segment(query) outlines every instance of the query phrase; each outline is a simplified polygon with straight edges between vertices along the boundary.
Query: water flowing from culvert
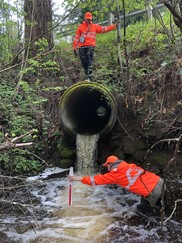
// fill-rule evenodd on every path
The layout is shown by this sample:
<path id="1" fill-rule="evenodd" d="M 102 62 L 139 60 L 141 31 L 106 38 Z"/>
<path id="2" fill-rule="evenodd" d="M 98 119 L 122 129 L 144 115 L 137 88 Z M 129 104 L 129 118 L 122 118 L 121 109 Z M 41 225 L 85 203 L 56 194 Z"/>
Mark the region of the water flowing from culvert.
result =
<path id="1" fill-rule="evenodd" d="M 95 162 L 97 154 L 97 147 L 99 136 L 99 134 L 89 135 L 85 135 L 77 134 L 76 139 L 77 160 L 77 171 L 83 175 L 89 175 L 93 173 L 94 173 Z"/>
<path id="2" fill-rule="evenodd" d="M 124 192 L 122 188 L 113 186 L 106 186 L 90 187 L 77 182 L 73 182 L 73 206 L 68 206 L 68 182 L 67 177 L 69 170 L 58 168 L 49 168 L 39 175 L 32 177 L 28 177 L 26 181 L 26 190 L 16 192 L 12 197 L 12 201 L 17 201 L 26 207 L 13 205 L 13 210 L 6 213 L 1 209 L 0 226 L 0 242 L 5 243 L 98 243 L 119 243 L 121 242 L 134 243 L 173 242 L 181 233 L 181 220 L 174 221 L 173 216 L 164 226 L 164 238 L 161 238 L 160 229 L 160 218 L 153 216 L 148 217 L 136 214 L 136 206 L 139 201 L 139 197 L 130 193 Z M 30 210 L 25 210 L 27 208 Z"/>

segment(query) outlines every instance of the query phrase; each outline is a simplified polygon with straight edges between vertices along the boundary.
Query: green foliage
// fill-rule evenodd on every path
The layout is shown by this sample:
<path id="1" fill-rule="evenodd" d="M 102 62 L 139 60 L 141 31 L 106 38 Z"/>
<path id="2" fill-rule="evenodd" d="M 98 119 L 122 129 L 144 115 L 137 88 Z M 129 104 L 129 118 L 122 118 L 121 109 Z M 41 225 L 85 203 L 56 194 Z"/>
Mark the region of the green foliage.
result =
<path id="1" fill-rule="evenodd" d="M 47 76 L 51 77 L 57 74 L 58 70 L 59 70 L 58 65 L 58 63 L 52 59 L 54 58 L 52 54 L 48 55 L 50 54 L 45 55 L 44 52 L 45 52 L 48 45 L 47 40 L 43 38 L 38 41 L 37 40 L 36 44 L 38 47 L 38 53 L 36 57 L 28 60 L 28 64 L 26 68 L 23 69 L 21 73 L 24 74 L 29 75 L 33 75 L 34 78 L 35 76 L 35 80 L 38 84 L 39 87 L 39 82 L 41 82 L 41 78 Z"/>
<path id="2" fill-rule="evenodd" d="M 160 23 L 157 19 L 153 18 L 152 20 L 148 21 L 140 21 L 132 25 L 128 25 L 126 33 L 127 33 L 126 37 L 128 49 L 131 51 L 142 50 L 149 46 L 160 51 L 163 51 L 165 47 L 166 49 L 166 45 L 168 42 L 168 38 L 169 38 L 166 32 L 167 29 L 170 33 L 170 16 L 169 12 L 165 12 L 163 16 L 163 22 L 165 26 L 166 29 L 163 29 L 161 25 L 161 20 Z"/>
<path id="3" fill-rule="evenodd" d="M 91 0 L 83 0 L 85 1 L 81 1 L 77 9 L 72 13 L 72 16 L 71 21 L 74 17 L 74 21 L 78 19 L 78 23 L 79 22 L 83 21 L 83 17 L 85 12 L 89 11 L 92 12 L 94 22 L 100 22 L 105 20 L 109 18 L 109 13 L 113 13 L 116 18 L 116 10 L 118 6 L 122 15 L 123 11 L 123 3 L 122 1 L 104 0 L 99 0 L 95 1 Z M 147 9 L 146 8 L 146 1 L 143 0 L 139 1 L 132 0 L 130 1 L 125 1 L 125 10 L 126 14 L 127 14 L 135 10 Z M 79 1 L 75 1 L 65 0 L 63 4 L 63 5 L 67 10 L 71 10 L 78 2 Z M 152 6 L 155 6 L 156 2 L 157 1 L 152 1 Z"/>
<path id="4" fill-rule="evenodd" d="M 4 120 L 3 129 L 5 130 L 0 134 L 3 142 L 4 137 L 4 133 L 9 133 L 10 137 L 14 137 L 19 136 L 37 127 L 41 127 L 41 134 L 36 134 L 23 138 L 20 142 L 34 141 L 34 145 L 30 147 L 34 153 L 36 151 L 41 152 L 45 149 L 45 145 L 49 140 L 49 138 L 59 139 L 60 133 L 53 129 L 55 124 L 51 119 L 55 114 L 50 103 L 50 109 L 45 110 L 49 105 L 50 98 L 70 85 L 81 78 L 80 64 L 78 59 L 73 56 L 71 43 L 67 42 L 66 40 L 60 39 L 60 35 L 56 35 L 56 41 L 55 52 L 46 53 L 48 42 L 44 39 L 40 39 L 35 43 L 38 47 L 38 52 L 37 56 L 29 60 L 25 69 L 21 71 L 23 76 L 17 85 L 17 79 L 9 78 L 1 78 L 0 87 L 0 110 Z M 126 29 L 126 51 L 128 54 L 129 64 L 129 68 L 131 79 L 125 81 L 127 63 L 124 42 L 124 33 L 122 28 L 121 43 L 117 44 L 117 31 L 112 31 L 102 35 L 97 35 L 97 46 L 95 50 L 94 73 L 94 77 L 95 81 L 107 86 L 116 96 L 122 96 L 127 95 L 131 98 L 136 95 L 139 89 L 143 75 L 151 73 L 151 66 L 145 63 L 145 50 L 151 50 L 159 55 L 165 52 L 166 46 L 172 43 L 168 36 L 172 36 L 171 32 L 170 19 L 169 13 L 165 13 L 162 17 L 162 22 L 155 19 L 148 21 L 144 20 L 128 25 Z M 20 150 L 7 151 L 0 154 L 0 160 L 5 170 L 18 173 L 39 171 L 41 164 L 33 157 L 29 156 L 28 149 Z M 1 63 L 9 62 L 13 55 L 13 47 L 21 40 L 17 38 L 18 29 L 15 22 L 11 21 L 7 10 L 7 22 L 0 24 L 0 57 Z M 108 1 L 104 0 L 94 1 L 82 1 L 75 13 L 75 21 L 80 15 L 83 20 L 83 14 L 87 11 L 92 11 L 94 18 L 94 22 L 98 22 L 107 19 L 109 12 L 116 13 L 116 4 L 118 4 L 122 13 L 122 1 Z M 145 9 L 144 1 L 132 1 L 125 2 L 126 6 L 126 14 L 137 9 Z M 122 63 L 124 68 L 124 73 L 122 77 L 118 63 L 118 46 L 121 46 Z M 161 65 L 166 65 L 170 64 L 170 57 L 166 55 Z M 64 1 L 69 7 L 73 7 L 79 1 Z M 58 148 L 62 153 L 70 156 L 70 151 L 63 151 Z M 144 51 L 144 57 L 136 54 Z M 139 106 L 137 112 L 143 112 Z M 20 77 L 14 73 L 13 77 Z M 52 80 L 57 82 L 52 85 Z M 181 74 L 181 67 L 178 72 Z M 40 143 L 37 142 L 40 138 Z M 176 34 L 174 31 L 174 38 Z"/>
<path id="5" fill-rule="evenodd" d="M 0 59 L 1 67 L 6 63 L 10 61 L 15 54 L 21 49 L 21 42 L 20 38 L 21 26 L 21 21 L 20 21 L 23 15 L 22 11 L 19 4 L 17 2 L 17 6 L 16 8 L 10 5 L 9 2 L 7 4 L 5 1 L 1 1 L 0 4 L 0 14 L 1 18 L 0 25 Z M 20 19 L 16 23 L 15 17 L 15 16 Z"/>
<path id="6" fill-rule="evenodd" d="M 32 173 L 36 173 L 40 171 L 42 167 L 41 163 L 37 160 L 34 160 L 34 158 L 28 157 L 27 154 L 26 150 L 21 150 L 16 149 L 6 152 L 0 153 L 0 161 L 2 165 L 3 170 L 8 171 L 8 173 L 12 172 L 17 174 Z"/>
<path id="7" fill-rule="evenodd" d="M 35 59 L 30 59 L 26 67 L 22 72 L 23 78 L 19 80 L 18 84 L 11 82 L 6 78 L 2 77 L 0 85 L 1 94 L 0 99 L 0 106 L 1 114 L 6 122 L 3 126 L 3 133 L 1 133 L 2 143 L 4 140 L 4 134 L 8 132 L 10 138 L 20 136 L 37 127 L 41 129 L 41 136 L 45 138 L 47 142 L 50 135 L 51 124 L 50 113 L 46 117 L 44 108 L 48 101 L 48 97 L 43 95 L 50 92 L 60 91 L 64 89 L 64 87 L 56 86 L 51 86 L 47 87 L 41 84 L 45 81 L 46 76 L 50 77 L 57 73 L 58 69 L 58 63 L 53 60 L 54 56 L 52 55 L 44 55 L 43 53 L 47 46 L 47 42 L 42 39 L 37 44 L 39 47 L 39 52 Z M 28 156 L 28 148 L 25 148 L 23 153 L 22 150 L 16 150 L 16 153 L 12 150 L 2 153 L 0 159 L 2 166 L 7 173 L 29 173 L 34 171 L 38 171 L 41 167 L 39 161 L 32 157 Z M 29 142 L 35 141 L 31 148 L 34 153 L 41 152 L 45 148 L 45 144 L 41 143 L 38 143 L 39 135 L 34 134 L 30 136 L 24 137 L 19 142 Z M 58 136 L 56 132 L 51 136 Z M 17 88 L 19 92 L 16 92 Z"/>
<path id="8" fill-rule="evenodd" d="M 43 38 L 39 38 L 35 43 L 35 44 L 38 48 L 37 52 L 40 53 L 41 53 L 48 47 L 48 43 L 47 39 Z"/>
<path id="9" fill-rule="evenodd" d="M 68 167 L 73 166 L 74 162 L 72 159 L 61 159 L 59 163 L 59 166 L 62 168 L 70 168 Z"/>
<path id="10" fill-rule="evenodd" d="M 96 72 L 96 79 L 98 80 L 103 78 L 104 76 L 104 80 L 108 80 L 109 82 L 109 77 L 117 76 L 117 67 L 118 69 L 117 57 L 116 52 L 117 54 L 116 39 L 116 31 L 111 31 L 113 32 L 106 33 L 102 35 L 97 35 L 97 47 L 95 51 L 95 63 L 94 61 Z"/>
<path id="11" fill-rule="evenodd" d="M 1 114 L 5 122 L 3 132 L 1 134 L 2 140 L 5 133 L 9 133 L 8 137 L 17 137 L 24 134 L 33 129 L 37 127 L 36 117 L 43 117 L 43 109 L 42 104 L 44 104 L 47 100 L 42 97 L 42 98 L 36 93 L 36 89 L 32 86 L 32 88 L 26 81 L 21 81 L 19 84 L 23 91 L 16 94 L 15 91 L 15 87 L 4 79 L 0 84 L 1 95 L 0 98 L 0 106 Z M 13 173 L 18 171 L 21 173 L 25 172 L 29 172 L 32 170 L 39 170 L 41 166 L 39 162 L 33 159 L 31 160 L 26 157 L 26 148 L 24 153 L 20 150 L 16 150 L 16 153 L 11 151 L 3 152 L 0 156 L 0 160 L 4 169 L 8 171 L 10 168 Z M 34 136 L 27 136 L 22 138 L 20 142 L 30 142 L 38 140 L 34 133 Z M 44 123 L 45 127 L 50 125 Z M 48 129 L 44 129 L 45 132 Z"/>

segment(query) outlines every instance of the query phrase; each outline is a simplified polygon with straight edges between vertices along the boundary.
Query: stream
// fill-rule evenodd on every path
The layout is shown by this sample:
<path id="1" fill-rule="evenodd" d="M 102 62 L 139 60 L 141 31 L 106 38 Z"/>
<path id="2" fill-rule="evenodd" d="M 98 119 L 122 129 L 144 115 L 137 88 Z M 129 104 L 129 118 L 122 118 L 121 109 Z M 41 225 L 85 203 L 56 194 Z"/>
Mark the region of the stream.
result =
<path id="1" fill-rule="evenodd" d="M 142 214 L 137 211 L 137 206 L 140 201 L 140 197 L 134 194 L 129 193 L 120 187 L 113 185 L 96 186 L 91 187 L 78 182 L 73 182 L 73 202 L 72 206 L 68 206 L 68 194 L 69 182 L 67 177 L 69 173 L 69 169 L 64 169 L 56 167 L 46 169 L 38 175 L 29 177 L 4 177 L 1 188 L 4 188 L 0 192 L 1 197 L 0 202 L 0 242 L 5 243 L 105 243 L 119 243 L 123 242 L 130 243 L 157 243 L 168 242 L 175 243 L 182 242 L 182 234 L 181 230 L 182 226 L 182 190 L 180 177 L 169 181 L 167 205 L 163 218 L 160 211 L 152 215 Z M 80 135 L 77 138 L 77 173 L 74 175 L 86 174 L 94 175 L 94 162 L 96 157 L 98 136 Z"/>
<path id="2" fill-rule="evenodd" d="M 89 243 L 105 243 L 110 242 L 115 243 L 126 242 L 130 243 L 175 242 L 182 242 L 181 230 L 182 224 L 179 203 L 176 210 L 178 212 L 172 216 L 163 226 L 163 232 L 161 232 L 160 221 L 160 215 L 154 215 L 150 216 L 139 214 L 136 209 L 136 207 L 140 200 L 139 196 L 125 192 L 122 188 L 115 186 L 106 186 L 90 187 L 77 182 L 73 182 L 73 205 L 68 207 L 68 187 L 69 183 L 67 177 L 69 170 L 55 167 L 46 169 L 44 172 L 36 176 L 26 178 L 25 186 L 18 190 L 11 191 L 11 201 L 20 203 L 18 204 L 13 204 L 7 207 L 7 203 L 1 208 L 0 229 L 0 242 L 6 243 L 60 243 L 78 242 Z M 178 193 L 181 193 L 181 185 L 182 181 L 179 181 L 179 188 Z M 181 196 L 177 193 L 177 197 Z"/>

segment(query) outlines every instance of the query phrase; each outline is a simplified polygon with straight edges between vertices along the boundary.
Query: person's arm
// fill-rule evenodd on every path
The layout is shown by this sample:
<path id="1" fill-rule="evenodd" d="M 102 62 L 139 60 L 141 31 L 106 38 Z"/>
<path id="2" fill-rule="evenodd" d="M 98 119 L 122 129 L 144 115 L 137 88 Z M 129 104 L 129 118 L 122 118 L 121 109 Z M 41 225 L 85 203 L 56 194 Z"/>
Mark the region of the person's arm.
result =
<path id="1" fill-rule="evenodd" d="M 82 182 L 82 177 L 76 176 L 70 176 L 69 174 L 68 178 L 70 182 L 77 181 Z"/>
<path id="2" fill-rule="evenodd" d="M 111 172 L 105 174 L 104 175 L 100 174 L 98 174 L 94 176 L 82 176 L 84 177 L 76 176 L 68 176 L 69 181 L 78 181 L 84 184 L 86 184 L 90 186 L 100 185 L 109 184 L 115 184 L 117 183 L 115 175 Z"/>
<path id="3" fill-rule="evenodd" d="M 106 26 L 96 25 L 96 32 L 99 33 L 105 33 L 110 31 L 116 29 L 117 25 L 118 24 L 113 24 L 115 25 Z"/>

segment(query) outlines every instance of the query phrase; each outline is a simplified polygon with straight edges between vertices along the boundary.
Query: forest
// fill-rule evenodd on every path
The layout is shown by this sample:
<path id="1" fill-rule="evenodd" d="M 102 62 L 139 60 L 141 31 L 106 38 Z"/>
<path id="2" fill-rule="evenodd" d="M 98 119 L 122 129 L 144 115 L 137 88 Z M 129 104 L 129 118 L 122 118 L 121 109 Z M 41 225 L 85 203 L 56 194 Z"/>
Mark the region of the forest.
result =
<path id="1" fill-rule="evenodd" d="M 144 167 L 163 175 L 167 181 L 172 177 L 181 180 L 182 166 L 181 160 L 182 136 L 182 0 L 145 1 L 91 0 L 65 0 L 62 4 L 64 14 L 56 14 L 56 5 L 53 0 L 17 0 L 13 2 L 8 0 L 0 0 L 0 131 L 0 166 L 2 209 L 12 202 L 4 191 L 15 183 L 20 183 L 13 181 L 22 176 L 33 176 L 52 166 L 67 168 L 74 165 L 76 154 L 75 138 L 69 136 L 64 130 L 60 121 L 60 98 L 69 87 L 85 79 L 79 58 L 74 55 L 72 43 L 77 27 L 83 20 L 84 13 L 88 11 L 93 14 L 93 22 L 102 25 L 109 25 L 110 21 L 117 24 L 117 29 L 103 35 L 97 35 L 97 45 L 95 49 L 95 55 L 93 71 L 94 75 L 93 81 L 104 86 L 115 95 L 118 103 L 118 111 L 117 120 L 113 130 L 106 137 L 102 138 L 98 146 L 98 152 L 97 165 L 102 164 L 109 151 L 141 163 Z M 181 205 L 181 196 L 177 197 L 176 202 Z"/>

